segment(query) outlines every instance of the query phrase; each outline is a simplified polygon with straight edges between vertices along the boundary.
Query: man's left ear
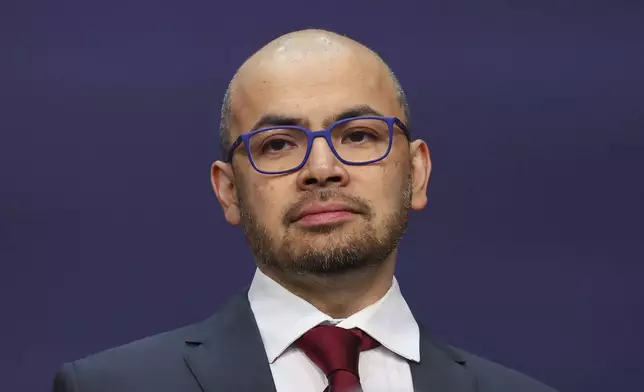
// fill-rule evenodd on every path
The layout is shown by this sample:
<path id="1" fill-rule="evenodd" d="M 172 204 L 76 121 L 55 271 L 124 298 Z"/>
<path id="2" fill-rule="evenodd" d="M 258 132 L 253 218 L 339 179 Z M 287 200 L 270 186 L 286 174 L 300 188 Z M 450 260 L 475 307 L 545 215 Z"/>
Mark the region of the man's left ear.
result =
<path id="1" fill-rule="evenodd" d="M 235 187 L 234 174 L 232 169 L 232 165 L 221 161 L 216 161 L 211 168 L 211 180 L 213 188 L 224 213 L 225 218 L 231 225 L 238 225 L 241 220 L 241 215 L 237 195 L 237 188 Z"/>
<path id="2" fill-rule="evenodd" d="M 431 170 L 431 161 L 429 149 L 426 143 L 422 140 L 416 140 L 410 143 L 411 170 L 412 182 L 412 189 L 411 208 L 415 210 L 421 210 L 427 205 L 427 191 Z"/>

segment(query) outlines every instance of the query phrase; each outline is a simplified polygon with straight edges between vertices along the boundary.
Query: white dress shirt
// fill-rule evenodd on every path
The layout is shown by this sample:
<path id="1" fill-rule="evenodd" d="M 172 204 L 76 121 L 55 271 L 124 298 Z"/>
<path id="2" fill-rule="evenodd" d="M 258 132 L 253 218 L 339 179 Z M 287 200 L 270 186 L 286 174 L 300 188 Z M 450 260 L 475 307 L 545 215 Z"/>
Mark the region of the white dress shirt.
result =
<path id="1" fill-rule="evenodd" d="M 380 347 L 359 353 L 359 374 L 364 392 L 413 392 L 413 383 L 408 361 L 418 362 L 420 358 L 420 335 L 418 325 L 401 293 L 397 280 L 393 279 L 391 289 L 377 302 L 343 320 L 333 319 L 303 299 L 295 295 L 264 274 L 258 268 L 253 279 L 248 296 L 264 345 L 277 392 L 321 392 L 328 386 L 328 381 L 324 373 L 298 348 L 292 345 L 297 339 L 310 329 L 320 324 L 329 323 L 348 329 L 356 327 L 366 332 L 380 343 Z"/>

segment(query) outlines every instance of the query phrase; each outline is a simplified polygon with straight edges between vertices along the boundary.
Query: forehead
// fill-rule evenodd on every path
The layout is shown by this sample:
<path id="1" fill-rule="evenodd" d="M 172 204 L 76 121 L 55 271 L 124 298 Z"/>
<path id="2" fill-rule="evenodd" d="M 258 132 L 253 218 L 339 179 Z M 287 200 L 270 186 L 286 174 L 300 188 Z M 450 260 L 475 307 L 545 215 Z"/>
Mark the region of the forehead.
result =
<path id="1" fill-rule="evenodd" d="M 319 126 L 322 121 L 349 108 L 366 105 L 386 115 L 401 116 L 402 112 L 396 96 L 395 86 L 385 65 L 376 57 L 350 51 L 337 49 L 326 53 L 299 51 L 288 53 L 277 51 L 269 58 L 251 62 L 240 73 L 233 90 L 233 110 L 238 127 L 236 134 L 248 131 L 258 119 L 267 114 L 274 114 L 290 116 L 306 119 L 312 126 Z"/>

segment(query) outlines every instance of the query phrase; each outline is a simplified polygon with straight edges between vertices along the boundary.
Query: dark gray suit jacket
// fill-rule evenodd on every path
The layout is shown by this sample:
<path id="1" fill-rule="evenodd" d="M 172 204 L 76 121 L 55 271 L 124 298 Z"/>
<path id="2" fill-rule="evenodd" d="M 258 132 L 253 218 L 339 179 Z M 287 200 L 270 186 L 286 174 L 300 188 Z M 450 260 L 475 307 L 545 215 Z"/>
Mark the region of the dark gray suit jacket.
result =
<path id="1" fill-rule="evenodd" d="M 53 392 L 275 392 L 275 387 L 260 335 L 246 295 L 239 295 L 228 302 L 221 310 L 203 322 L 141 340 L 102 352 L 74 362 L 64 364 L 54 379 Z M 415 392 L 555 392 L 551 388 L 524 375 L 458 349 L 434 341 L 421 326 L 421 363 L 410 363 Z"/>

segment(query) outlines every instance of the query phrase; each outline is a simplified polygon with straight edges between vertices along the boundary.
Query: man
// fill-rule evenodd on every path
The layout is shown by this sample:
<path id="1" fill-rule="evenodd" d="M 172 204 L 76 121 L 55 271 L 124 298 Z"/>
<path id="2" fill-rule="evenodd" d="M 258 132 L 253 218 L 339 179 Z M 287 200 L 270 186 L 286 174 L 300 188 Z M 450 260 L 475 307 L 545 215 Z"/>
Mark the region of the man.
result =
<path id="1" fill-rule="evenodd" d="M 249 58 L 236 73 L 224 98 L 221 128 L 223 160 L 214 163 L 211 174 L 213 186 L 228 223 L 242 226 L 259 266 L 249 290 L 231 301 L 209 319 L 201 323 L 145 339 L 64 365 L 54 380 L 54 391 L 111 392 L 155 391 L 160 392 L 221 391 L 332 392 L 365 391 L 508 392 L 513 391 L 544 392 L 552 389 L 526 376 L 437 341 L 417 323 L 405 301 L 394 276 L 398 243 L 407 226 L 409 209 L 424 209 L 431 166 L 428 146 L 421 140 L 412 140 L 409 130 L 409 112 L 402 88 L 387 65 L 371 50 L 352 40 L 327 31 L 307 30 L 288 34 L 273 41 Z"/>

